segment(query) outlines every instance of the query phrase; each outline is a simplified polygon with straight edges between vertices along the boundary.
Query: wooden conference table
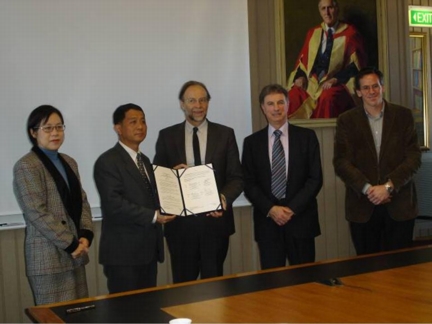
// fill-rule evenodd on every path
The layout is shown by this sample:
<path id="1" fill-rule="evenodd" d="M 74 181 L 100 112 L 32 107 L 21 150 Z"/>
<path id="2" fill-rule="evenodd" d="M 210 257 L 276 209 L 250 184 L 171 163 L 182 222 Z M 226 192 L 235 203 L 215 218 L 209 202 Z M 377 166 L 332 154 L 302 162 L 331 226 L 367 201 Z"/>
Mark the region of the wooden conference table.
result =
<path id="1" fill-rule="evenodd" d="M 432 322 L 432 246 L 424 247 L 334 261 L 319 262 L 312 264 L 229 276 L 187 283 L 83 299 L 71 302 L 34 307 L 26 309 L 26 313 L 33 322 L 71 322 L 75 323 L 108 322 L 126 323 L 130 322 L 153 323 L 168 323 L 170 319 L 178 317 L 187 317 L 192 319 L 193 323 L 216 323 L 323 322 Z M 65 313 L 67 309 L 90 306 L 95 308 L 70 314 Z"/>

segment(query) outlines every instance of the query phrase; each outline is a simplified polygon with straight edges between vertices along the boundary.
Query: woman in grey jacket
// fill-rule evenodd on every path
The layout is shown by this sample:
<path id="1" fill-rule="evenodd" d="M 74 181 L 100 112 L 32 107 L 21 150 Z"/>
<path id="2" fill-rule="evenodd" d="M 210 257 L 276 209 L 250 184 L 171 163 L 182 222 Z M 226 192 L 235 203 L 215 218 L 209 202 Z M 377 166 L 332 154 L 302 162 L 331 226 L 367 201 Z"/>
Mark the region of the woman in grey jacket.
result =
<path id="1" fill-rule="evenodd" d="M 33 294 L 36 305 L 72 300 L 89 296 L 84 265 L 89 262 L 88 251 L 93 238 L 93 231 L 90 207 L 80 181 L 77 164 L 74 159 L 58 151 L 64 140 L 64 133 L 65 127 L 63 117 L 59 110 L 49 105 L 44 105 L 36 108 L 30 115 L 27 122 L 27 134 L 33 146 L 30 152 L 23 156 L 15 165 L 13 171 L 14 175 L 13 182 L 14 193 L 21 209 L 26 223 L 25 242 L 25 250 L 26 272 Z"/>

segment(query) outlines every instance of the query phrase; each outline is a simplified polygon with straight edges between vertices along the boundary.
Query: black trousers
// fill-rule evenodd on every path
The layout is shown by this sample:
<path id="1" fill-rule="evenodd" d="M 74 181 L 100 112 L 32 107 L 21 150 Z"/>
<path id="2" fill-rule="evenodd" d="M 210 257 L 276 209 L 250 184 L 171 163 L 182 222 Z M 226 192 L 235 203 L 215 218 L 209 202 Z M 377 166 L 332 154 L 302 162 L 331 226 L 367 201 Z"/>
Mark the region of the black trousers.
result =
<path id="1" fill-rule="evenodd" d="M 178 221 L 182 221 L 182 225 L 177 232 L 171 234 L 166 237 L 171 259 L 171 265 L 173 278 L 173 282 L 177 283 L 196 280 L 200 274 L 200 279 L 215 277 L 223 275 L 223 265 L 227 254 L 229 243 L 229 236 L 226 235 L 222 236 L 213 234 L 211 228 L 208 228 L 205 217 L 210 217 L 201 215 L 196 217 L 192 215 Z"/>
<path id="2" fill-rule="evenodd" d="M 103 267 L 104 273 L 107 278 L 107 285 L 110 294 L 115 293 L 139 289 L 154 287 L 157 285 L 157 263 L 156 259 L 149 264 L 133 266 L 104 265 Z"/>
<path id="3" fill-rule="evenodd" d="M 299 238 L 295 237 L 290 233 L 281 227 L 277 234 L 271 237 L 268 237 L 257 242 L 259 250 L 260 256 L 261 269 L 266 269 L 286 266 L 286 261 L 288 260 L 290 265 L 294 265 L 313 262 L 315 261 L 315 238 Z"/>
<path id="4" fill-rule="evenodd" d="M 415 219 L 404 221 L 396 221 L 391 218 L 384 205 L 377 205 L 369 221 L 365 223 L 358 223 L 350 222 L 350 229 L 353 242 L 357 255 L 375 253 L 379 252 L 411 247 Z"/>

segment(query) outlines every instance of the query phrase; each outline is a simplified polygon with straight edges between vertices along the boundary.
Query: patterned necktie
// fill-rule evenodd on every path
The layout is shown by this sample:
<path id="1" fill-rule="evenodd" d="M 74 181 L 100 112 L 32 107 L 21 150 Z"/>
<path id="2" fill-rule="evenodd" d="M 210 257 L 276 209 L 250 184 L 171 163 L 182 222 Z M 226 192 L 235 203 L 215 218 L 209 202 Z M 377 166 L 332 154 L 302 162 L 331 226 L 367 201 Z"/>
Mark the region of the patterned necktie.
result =
<path id="1" fill-rule="evenodd" d="M 327 32 L 327 36 L 326 45 L 324 52 L 321 57 L 321 63 L 320 65 L 322 68 L 318 75 L 319 80 L 321 80 L 327 73 L 328 67 L 329 67 L 334 38 L 333 37 L 333 29 L 329 28 Z"/>
<path id="2" fill-rule="evenodd" d="M 151 184 L 148 178 L 147 174 L 145 170 L 143 158 L 142 153 L 138 153 L 137 156 L 137 165 L 140 172 L 143 177 L 146 187 L 149 192 L 154 199 L 155 197 L 155 193 Z"/>
<path id="3" fill-rule="evenodd" d="M 333 45 L 333 39 L 334 41 L 333 34 L 333 29 L 331 28 L 329 28 L 327 32 L 327 36 L 326 47 L 324 53 L 325 56 L 327 52 L 328 57 L 330 57 L 331 52 Z"/>
<path id="4" fill-rule="evenodd" d="M 199 141 L 197 133 L 198 129 L 199 128 L 195 127 L 193 129 L 193 143 L 194 161 L 195 165 L 201 165 L 201 159 L 200 150 Z"/>
<path id="5" fill-rule="evenodd" d="M 275 137 L 272 152 L 272 182 L 271 189 L 274 196 L 279 199 L 283 198 L 285 194 L 286 188 L 286 169 L 285 154 L 280 138 L 283 133 L 279 130 L 275 130 L 274 133 Z"/>

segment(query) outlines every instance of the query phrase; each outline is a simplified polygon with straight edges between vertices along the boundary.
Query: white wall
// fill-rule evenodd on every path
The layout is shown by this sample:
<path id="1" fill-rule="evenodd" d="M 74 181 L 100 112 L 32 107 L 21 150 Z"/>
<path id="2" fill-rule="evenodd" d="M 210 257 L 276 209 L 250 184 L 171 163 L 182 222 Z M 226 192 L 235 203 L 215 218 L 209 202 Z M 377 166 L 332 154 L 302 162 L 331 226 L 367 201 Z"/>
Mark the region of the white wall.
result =
<path id="1" fill-rule="evenodd" d="M 247 0 L 75 0 L 71 1 L 53 0 L 0 0 L 0 107 L 2 115 L 0 122 L 0 144 L 2 151 L 0 158 L 0 215 L 20 214 L 12 190 L 12 165 L 31 148 L 25 133 L 25 124 L 30 111 L 42 104 L 52 104 L 61 110 L 65 117 L 66 139 L 60 151 L 69 154 L 78 161 L 84 188 L 87 192 L 92 207 L 98 207 L 99 200 L 92 176 L 93 161 L 103 152 L 115 144 L 116 136 L 112 129 L 112 114 L 117 106 L 130 102 L 140 105 L 145 111 L 148 124 L 148 136 L 140 148 L 152 159 L 154 155 L 154 146 L 160 129 L 183 120 L 177 98 L 181 85 L 191 79 L 205 82 L 212 96 L 209 111 L 209 119 L 234 128 L 240 150 L 244 137 L 251 133 L 251 116 Z"/>

